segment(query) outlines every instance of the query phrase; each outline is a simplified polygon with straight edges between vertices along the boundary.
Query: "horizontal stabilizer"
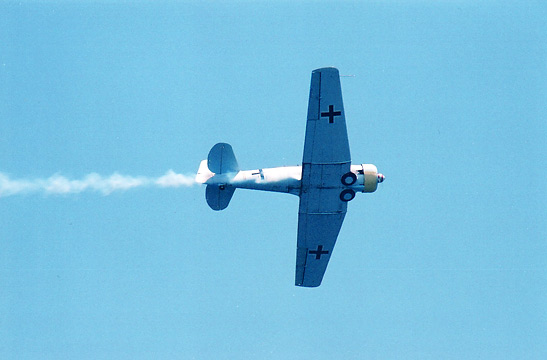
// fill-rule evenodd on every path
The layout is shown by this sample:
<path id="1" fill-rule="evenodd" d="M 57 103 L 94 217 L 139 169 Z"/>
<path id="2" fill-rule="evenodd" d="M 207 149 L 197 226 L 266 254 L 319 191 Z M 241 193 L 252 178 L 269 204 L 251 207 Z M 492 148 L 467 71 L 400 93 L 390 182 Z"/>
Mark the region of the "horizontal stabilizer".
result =
<path id="1" fill-rule="evenodd" d="M 239 171 L 239 167 L 231 146 L 226 143 L 216 143 L 210 151 L 208 157 L 208 169 L 212 172 L 216 174 L 233 173 L 233 172 L 237 173 Z"/>
<path id="2" fill-rule="evenodd" d="M 235 190 L 235 187 L 223 185 L 215 185 L 211 184 L 206 186 L 206 200 L 208 205 L 214 210 L 221 210 L 225 209 L 228 205 L 232 197 Z"/>

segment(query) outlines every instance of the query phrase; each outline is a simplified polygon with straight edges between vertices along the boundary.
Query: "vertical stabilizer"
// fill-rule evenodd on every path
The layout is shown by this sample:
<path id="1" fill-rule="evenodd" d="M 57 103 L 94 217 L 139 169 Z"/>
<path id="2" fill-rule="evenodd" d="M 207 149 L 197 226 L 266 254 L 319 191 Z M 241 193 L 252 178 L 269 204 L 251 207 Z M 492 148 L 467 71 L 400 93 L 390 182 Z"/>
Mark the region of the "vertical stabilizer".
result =
<path id="1" fill-rule="evenodd" d="M 215 175 L 214 173 L 210 171 L 207 165 L 207 160 L 202 160 L 199 167 L 198 171 L 196 175 L 195 180 L 197 183 L 204 183 L 209 179 Z"/>

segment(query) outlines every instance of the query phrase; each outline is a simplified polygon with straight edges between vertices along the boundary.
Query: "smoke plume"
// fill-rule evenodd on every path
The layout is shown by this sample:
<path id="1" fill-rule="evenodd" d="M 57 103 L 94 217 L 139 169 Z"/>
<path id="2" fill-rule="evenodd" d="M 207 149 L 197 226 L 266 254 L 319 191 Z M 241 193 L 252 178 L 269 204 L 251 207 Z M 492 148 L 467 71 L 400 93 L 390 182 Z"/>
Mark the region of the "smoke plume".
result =
<path id="1" fill-rule="evenodd" d="M 6 174 L 0 172 L 0 197 L 5 197 L 14 195 L 36 193 L 42 193 L 47 195 L 64 194 L 74 194 L 86 191 L 94 191 L 107 195 L 117 191 L 122 191 L 134 188 L 147 186 L 149 187 L 172 188 L 184 186 L 187 187 L 195 184 L 194 175 L 185 175 L 176 173 L 171 169 L 162 176 L 156 178 L 150 177 L 135 177 L 123 175 L 115 173 L 107 177 L 104 177 L 96 173 L 89 174 L 78 180 L 74 180 L 57 174 L 45 179 L 12 179 Z"/>

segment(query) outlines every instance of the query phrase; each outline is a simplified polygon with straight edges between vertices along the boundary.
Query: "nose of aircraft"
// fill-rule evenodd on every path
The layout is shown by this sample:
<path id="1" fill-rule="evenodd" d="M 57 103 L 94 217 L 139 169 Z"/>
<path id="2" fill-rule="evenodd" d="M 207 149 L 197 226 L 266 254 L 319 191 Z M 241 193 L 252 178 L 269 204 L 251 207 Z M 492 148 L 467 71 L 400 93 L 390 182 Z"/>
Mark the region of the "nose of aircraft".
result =
<path id="1" fill-rule="evenodd" d="M 377 181 L 378 183 L 382 183 L 385 179 L 385 176 L 383 174 L 379 173 L 377 176 Z"/>

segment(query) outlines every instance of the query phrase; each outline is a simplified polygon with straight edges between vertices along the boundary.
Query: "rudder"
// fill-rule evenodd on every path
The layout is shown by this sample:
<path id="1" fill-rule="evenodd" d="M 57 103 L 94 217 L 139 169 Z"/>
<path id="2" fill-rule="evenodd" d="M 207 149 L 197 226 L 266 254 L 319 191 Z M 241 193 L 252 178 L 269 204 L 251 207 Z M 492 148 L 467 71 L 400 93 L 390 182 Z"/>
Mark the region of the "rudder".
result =
<path id="1" fill-rule="evenodd" d="M 214 172 L 213 174 L 209 169 L 207 165 L 207 160 L 202 160 L 199 167 L 198 171 L 195 177 L 195 181 L 202 184 L 207 182 L 207 180 L 214 176 Z"/>

